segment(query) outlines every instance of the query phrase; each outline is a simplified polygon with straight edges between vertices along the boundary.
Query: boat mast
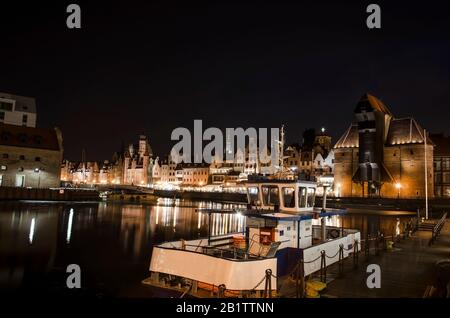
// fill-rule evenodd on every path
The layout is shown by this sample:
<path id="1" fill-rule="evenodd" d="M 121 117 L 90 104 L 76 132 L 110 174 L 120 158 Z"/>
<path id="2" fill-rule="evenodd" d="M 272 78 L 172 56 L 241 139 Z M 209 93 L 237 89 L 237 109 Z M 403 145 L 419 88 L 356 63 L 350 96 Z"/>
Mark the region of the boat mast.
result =
<path id="1" fill-rule="evenodd" d="M 280 173 L 284 173 L 283 172 L 284 148 L 285 138 L 284 123 L 281 127 L 280 137 L 279 150 L 279 167 Z"/>

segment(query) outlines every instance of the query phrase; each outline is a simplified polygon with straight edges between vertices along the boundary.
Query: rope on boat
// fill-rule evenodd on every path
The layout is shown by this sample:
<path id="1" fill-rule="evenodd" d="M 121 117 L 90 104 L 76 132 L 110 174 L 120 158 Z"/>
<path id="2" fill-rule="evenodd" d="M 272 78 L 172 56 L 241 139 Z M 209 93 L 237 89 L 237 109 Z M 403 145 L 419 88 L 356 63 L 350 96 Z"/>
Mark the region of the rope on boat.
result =
<path id="1" fill-rule="evenodd" d="M 339 254 L 340 250 L 339 248 L 336 253 L 332 256 L 328 256 L 325 252 L 325 257 L 332 259 L 334 258 Z"/>
<path id="2" fill-rule="evenodd" d="M 192 288 L 193 284 L 190 284 L 189 286 L 183 293 L 180 297 L 180 298 L 184 298 L 184 296 L 188 293 L 189 293 Z"/>
<path id="3" fill-rule="evenodd" d="M 344 251 L 353 251 L 354 255 L 354 262 L 357 261 L 357 255 L 360 251 L 359 245 L 364 241 L 355 240 L 352 248 L 345 248 L 343 244 L 340 244 L 338 251 L 332 256 L 327 255 L 326 251 L 322 250 L 319 256 L 312 260 L 306 261 L 302 259 L 298 262 L 290 272 L 283 276 L 291 276 L 297 273 L 297 297 L 303 297 L 304 295 L 305 282 L 304 281 L 304 264 L 310 264 L 322 259 L 321 264 L 321 281 L 326 282 L 326 263 L 325 259 L 328 258 L 332 259 L 339 255 L 339 271 L 341 276 L 344 270 L 344 266 L 343 262 L 344 258 Z M 254 291 L 261 286 L 261 285 L 265 280 L 266 284 L 263 294 L 265 298 L 272 297 L 272 289 L 270 279 L 273 278 L 278 279 L 279 277 L 272 272 L 269 268 L 265 273 L 265 274 L 257 284 L 249 291 Z M 375 240 L 386 239 L 386 237 L 380 237 L 371 239 L 367 241 Z M 285 283 L 284 281 L 282 285 Z"/>
<path id="4" fill-rule="evenodd" d="M 250 290 L 252 291 L 256 290 L 262 283 L 266 278 L 266 275 L 264 275 L 260 282 L 253 288 Z"/>
<path id="5" fill-rule="evenodd" d="M 310 261 L 303 261 L 304 264 L 314 263 L 315 262 L 322 257 L 321 255 L 319 256 L 315 259 Z"/>

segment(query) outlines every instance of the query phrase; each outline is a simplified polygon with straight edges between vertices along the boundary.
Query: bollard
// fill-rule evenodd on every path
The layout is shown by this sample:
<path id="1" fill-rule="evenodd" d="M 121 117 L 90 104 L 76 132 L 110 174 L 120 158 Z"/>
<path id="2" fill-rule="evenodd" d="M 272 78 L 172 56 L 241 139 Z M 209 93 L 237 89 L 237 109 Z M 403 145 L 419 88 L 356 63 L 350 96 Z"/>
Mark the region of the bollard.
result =
<path id="1" fill-rule="evenodd" d="M 304 298 L 305 294 L 305 279 L 304 266 L 304 262 L 302 258 L 300 261 L 300 297 L 303 298 Z"/>
<path id="2" fill-rule="evenodd" d="M 355 240 L 354 243 L 353 260 L 354 269 L 355 268 L 359 267 L 358 266 L 358 258 L 359 248 L 359 244 L 358 240 Z"/>
<path id="3" fill-rule="evenodd" d="M 377 235 L 375 239 L 375 254 L 378 255 L 379 255 L 379 239 L 380 241 L 379 233 L 377 233 Z"/>
<path id="4" fill-rule="evenodd" d="M 304 262 L 302 258 L 297 265 L 296 276 L 296 297 L 299 298 L 304 298 L 305 287 L 304 278 Z"/>
<path id="5" fill-rule="evenodd" d="M 224 284 L 222 284 L 218 286 L 218 298 L 223 298 L 225 297 L 225 293 L 226 287 Z"/>
<path id="6" fill-rule="evenodd" d="M 340 244 L 339 255 L 339 276 L 341 277 L 343 276 L 344 268 L 344 248 L 343 244 Z"/>
<path id="7" fill-rule="evenodd" d="M 321 282 L 327 283 L 326 282 L 326 255 L 324 250 L 322 250 L 321 253 L 321 263 L 320 276 Z"/>
<path id="8" fill-rule="evenodd" d="M 264 298 L 272 298 L 272 292 L 271 281 L 272 271 L 271 269 L 267 269 L 265 273 L 266 273 L 265 278 L 266 278 L 265 283 Z"/>
<path id="9" fill-rule="evenodd" d="M 369 261 L 370 255 L 370 235 L 367 235 L 366 237 L 365 246 L 364 244 L 364 249 L 365 253 L 366 261 Z"/>
<path id="10" fill-rule="evenodd" d="M 300 285 L 299 287 L 300 283 L 300 260 L 298 264 L 297 263 L 296 276 L 296 298 L 300 298 L 299 291 L 300 293 Z"/>

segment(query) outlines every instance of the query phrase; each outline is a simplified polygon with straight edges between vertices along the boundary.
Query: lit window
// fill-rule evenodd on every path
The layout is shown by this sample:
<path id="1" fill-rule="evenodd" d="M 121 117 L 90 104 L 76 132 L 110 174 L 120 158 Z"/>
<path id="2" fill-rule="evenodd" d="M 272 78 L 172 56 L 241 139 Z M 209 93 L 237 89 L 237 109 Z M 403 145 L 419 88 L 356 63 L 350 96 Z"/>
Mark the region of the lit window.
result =
<path id="1" fill-rule="evenodd" d="M 307 207 L 312 207 L 314 206 L 315 194 L 315 188 L 308 188 L 308 189 L 307 193 L 308 191 Z"/>
<path id="2" fill-rule="evenodd" d="M 288 187 L 284 187 L 283 189 L 282 187 L 283 198 L 283 202 L 285 207 L 291 208 L 295 207 L 295 198 L 294 194 L 295 192 L 294 188 Z"/>
<path id="3" fill-rule="evenodd" d="M 306 197 L 307 199 L 306 193 L 306 189 L 305 187 L 301 187 L 300 186 L 298 195 L 299 197 L 299 207 L 302 208 L 306 207 Z"/>
<path id="4" fill-rule="evenodd" d="M 279 205 L 279 194 L 278 187 L 276 186 L 263 186 L 262 188 L 263 200 L 265 205 Z"/>

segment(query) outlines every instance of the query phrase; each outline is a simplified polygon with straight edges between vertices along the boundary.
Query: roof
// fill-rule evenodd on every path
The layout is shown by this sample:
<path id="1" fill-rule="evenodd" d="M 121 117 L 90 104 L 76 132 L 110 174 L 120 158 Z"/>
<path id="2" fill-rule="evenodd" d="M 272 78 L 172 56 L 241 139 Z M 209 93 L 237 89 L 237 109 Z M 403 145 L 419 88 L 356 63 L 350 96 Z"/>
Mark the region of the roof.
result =
<path id="1" fill-rule="evenodd" d="M 388 128 L 388 132 L 385 143 L 386 146 L 405 144 L 417 144 L 424 143 L 424 130 L 412 117 L 395 119 L 389 109 L 377 98 L 369 94 L 363 94 L 355 109 L 355 113 L 364 112 L 369 112 L 378 111 L 390 115 L 391 119 Z M 350 126 L 336 143 L 334 148 L 355 148 L 359 147 L 359 135 L 358 124 L 354 122 Z M 433 141 L 427 137 L 427 142 L 434 145 Z"/>
<path id="2" fill-rule="evenodd" d="M 204 168 L 208 168 L 211 166 L 207 163 L 184 163 L 180 164 L 183 169 L 193 169 Z"/>
<path id="3" fill-rule="evenodd" d="M 273 220 L 292 221 L 296 221 L 312 219 L 315 217 L 324 217 L 336 215 L 340 215 L 347 214 L 347 210 L 327 208 L 323 213 L 321 208 L 314 208 L 313 211 L 306 211 L 297 213 L 275 212 L 270 212 L 258 210 L 250 209 L 241 210 L 239 209 L 210 209 L 206 208 L 204 209 L 197 209 L 194 211 L 198 212 L 216 214 L 237 214 L 239 213 L 245 216 L 257 218 L 268 219 Z"/>
<path id="4" fill-rule="evenodd" d="M 360 99 L 354 111 L 355 113 L 366 112 L 371 112 L 375 110 L 391 116 L 392 116 L 392 114 L 388 107 L 380 100 L 376 97 L 367 93 L 360 98 Z"/>
<path id="5" fill-rule="evenodd" d="M 412 118 L 404 118 L 400 119 L 392 119 L 390 123 L 389 129 L 386 141 L 386 145 L 391 145 L 424 143 L 424 129 Z M 427 142 L 431 144 L 435 144 L 428 138 L 427 137 Z"/>
<path id="6" fill-rule="evenodd" d="M 347 213 L 347 210 L 332 209 L 328 209 L 324 212 L 322 212 L 321 208 L 314 208 L 313 212 L 304 212 L 293 214 L 284 213 L 282 212 L 264 213 L 254 210 L 249 210 L 241 213 L 246 216 L 272 220 L 290 221 L 294 221 L 307 220 L 312 219 L 316 217 L 324 217 L 336 215 L 342 215 Z"/>
<path id="7" fill-rule="evenodd" d="M 337 142 L 334 147 L 335 148 L 350 148 L 359 147 L 359 134 L 358 127 L 356 123 L 352 123 L 350 126 L 342 136 Z"/>
<path id="8" fill-rule="evenodd" d="M 19 111 L 31 113 L 36 113 L 36 103 L 35 98 L 28 97 L 6 93 L 0 92 L 0 98 L 10 99 L 15 101 L 15 111 Z"/>
<path id="9" fill-rule="evenodd" d="M 57 129 L 50 129 L 29 127 L 23 126 L 11 125 L 0 123 L 0 145 L 6 146 L 10 146 L 26 148 L 31 148 L 53 150 L 57 151 L 62 150 L 60 147 L 57 134 Z"/>
<path id="10" fill-rule="evenodd" d="M 304 180 L 300 180 L 282 179 L 272 179 L 265 177 L 258 176 L 252 175 L 248 175 L 248 180 L 244 183 L 249 185 L 258 184 L 269 184 L 267 185 L 274 184 L 298 184 L 296 183 L 303 184 L 309 184 L 314 185 L 317 183 L 313 181 Z"/>

